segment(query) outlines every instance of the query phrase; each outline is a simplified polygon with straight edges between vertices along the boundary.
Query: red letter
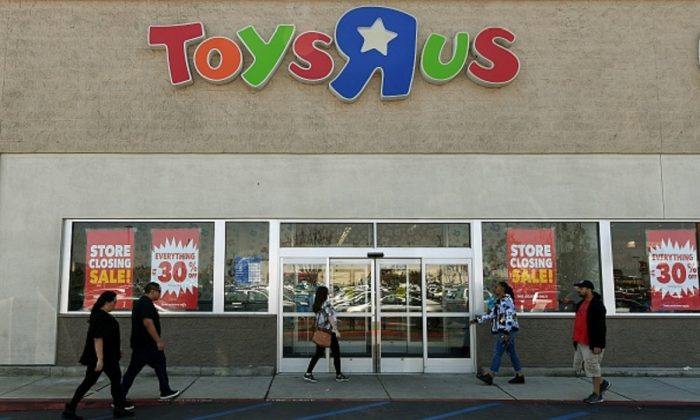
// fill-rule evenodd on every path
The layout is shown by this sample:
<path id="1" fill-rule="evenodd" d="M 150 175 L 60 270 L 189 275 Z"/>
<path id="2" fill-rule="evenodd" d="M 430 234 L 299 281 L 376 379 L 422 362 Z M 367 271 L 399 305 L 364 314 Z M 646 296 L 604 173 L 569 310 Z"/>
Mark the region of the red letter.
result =
<path id="1" fill-rule="evenodd" d="M 192 42 L 200 40 L 204 37 L 204 28 L 202 23 L 192 23 L 179 25 L 149 26 L 148 33 L 148 43 L 152 48 L 164 46 L 166 50 L 168 67 L 171 84 L 178 86 L 184 86 L 192 83 L 192 79 L 187 56 L 187 45 Z"/>
<path id="2" fill-rule="evenodd" d="M 318 83 L 324 81 L 332 74 L 334 67 L 334 62 L 331 56 L 327 53 L 317 48 L 316 43 L 319 43 L 326 47 L 330 46 L 333 41 L 330 36 L 321 32 L 309 31 L 301 34 L 296 38 L 293 44 L 293 53 L 299 60 L 308 65 L 308 67 L 304 67 L 294 62 L 290 63 L 288 70 L 293 77 L 303 82 L 312 83 Z"/>
<path id="3" fill-rule="evenodd" d="M 513 81 L 519 73 L 520 65 L 518 57 L 507 48 L 516 40 L 515 35 L 506 28 L 491 27 L 484 29 L 475 36 L 472 46 L 472 53 L 476 59 L 468 65 L 467 76 L 474 82 L 487 87 L 502 87 Z"/>

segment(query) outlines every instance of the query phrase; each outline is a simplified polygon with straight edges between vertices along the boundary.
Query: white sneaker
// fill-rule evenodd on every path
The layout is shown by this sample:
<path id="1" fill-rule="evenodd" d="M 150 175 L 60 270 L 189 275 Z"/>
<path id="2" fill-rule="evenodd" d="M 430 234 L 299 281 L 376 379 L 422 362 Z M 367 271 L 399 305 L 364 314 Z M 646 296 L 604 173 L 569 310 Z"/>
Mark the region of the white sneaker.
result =
<path id="1" fill-rule="evenodd" d="M 169 400 L 173 399 L 180 395 L 180 391 L 178 390 L 171 390 L 165 393 L 162 393 L 159 399 L 162 401 Z"/>

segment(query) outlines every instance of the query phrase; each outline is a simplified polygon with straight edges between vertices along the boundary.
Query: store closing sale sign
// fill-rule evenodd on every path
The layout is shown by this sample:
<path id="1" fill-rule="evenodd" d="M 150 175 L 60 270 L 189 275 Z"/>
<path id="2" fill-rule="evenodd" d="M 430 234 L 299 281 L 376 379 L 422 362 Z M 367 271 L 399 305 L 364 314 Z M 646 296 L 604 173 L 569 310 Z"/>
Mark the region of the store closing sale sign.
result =
<path id="1" fill-rule="evenodd" d="M 556 310 L 558 306 L 555 247 L 554 242 L 554 229 L 549 227 L 544 229 L 507 229 L 507 250 L 508 254 L 507 265 L 509 282 L 514 290 L 517 308 L 523 311 L 539 311 Z"/>
<path id="2" fill-rule="evenodd" d="M 162 291 L 158 305 L 165 309 L 182 310 L 197 309 L 198 291 L 200 229 L 152 229 L 151 234 L 152 239 L 151 266 L 151 281 L 159 283 Z"/>
<path id="3" fill-rule="evenodd" d="M 652 311 L 688 311 L 700 309 L 700 290 L 698 280 L 697 246 L 694 230 L 647 230 L 646 235 L 651 287 L 651 299 Z"/>
<path id="4" fill-rule="evenodd" d="M 114 291 L 117 295 L 117 303 L 114 309 L 130 309 L 133 284 L 134 248 L 134 229 L 87 229 L 86 234 L 86 262 L 84 299 L 83 308 L 90 310 L 103 291 Z"/>
<path id="5" fill-rule="evenodd" d="M 289 75 L 304 83 L 323 83 L 332 77 L 335 67 L 334 58 L 328 52 L 334 42 L 338 53 L 344 61 L 343 66 L 328 84 L 330 90 L 339 100 L 352 103 L 359 98 L 373 76 L 378 73 L 381 77 L 380 97 L 384 100 L 403 99 L 410 95 L 417 66 L 427 83 L 444 84 L 462 74 L 474 82 L 486 87 L 502 87 L 512 82 L 520 72 L 520 60 L 510 48 L 516 39 L 515 34 L 503 27 L 485 27 L 471 38 L 469 32 L 457 32 L 452 40 L 450 58 L 445 60 L 443 52 L 449 43 L 446 36 L 436 33 L 429 34 L 421 50 L 418 44 L 418 19 L 412 15 L 399 9 L 376 6 L 363 6 L 347 10 L 336 22 L 335 37 L 319 31 L 307 31 L 295 36 L 296 28 L 295 24 L 280 24 L 269 37 L 262 37 L 252 25 L 237 31 L 238 42 L 225 36 L 206 37 L 204 24 L 200 22 L 168 25 L 153 25 L 148 28 L 148 44 L 153 48 L 165 48 L 170 81 L 173 86 L 186 86 L 193 83 L 188 45 L 197 45 L 192 56 L 193 69 L 205 80 L 215 84 L 229 83 L 239 76 L 252 89 L 263 89 L 275 73 L 290 47 L 295 58 L 288 67 Z M 252 58 L 251 63 L 244 69 L 242 45 Z"/>

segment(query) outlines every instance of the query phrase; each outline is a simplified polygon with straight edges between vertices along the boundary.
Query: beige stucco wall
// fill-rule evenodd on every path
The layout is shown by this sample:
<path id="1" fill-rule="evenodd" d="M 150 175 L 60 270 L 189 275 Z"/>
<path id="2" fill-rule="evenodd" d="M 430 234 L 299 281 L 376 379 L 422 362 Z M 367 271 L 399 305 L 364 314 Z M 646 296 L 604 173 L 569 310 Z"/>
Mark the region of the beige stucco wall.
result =
<path id="1" fill-rule="evenodd" d="M 278 23 L 295 23 L 298 32 L 315 29 L 331 34 L 341 13 L 365 2 L 343 1 L 36 1 L 0 0 L 0 152 L 240 153 L 700 153 L 700 71 L 697 54 L 700 31 L 700 2 L 672 0 L 642 1 L 385 1 L 380 4 L 396 7 L 413 14 L 419 19 L 419 48 L 432 30 L 451 37 L 457 31 L 467 31 L 472 35 L 487 26 L 503 25 L 519 36 L 513 48 L 522 62 L 522 72 L 512 84 L 498 90 L 481 87 L 462 76 L 442 86 L 429 85 L 417 72 L 412 94 L 406 101 L 380 102 L 376 76 L 356 104 L 344 104 L 330 93 L 326 84 L 310 86 L 296 82 L 286 71 L 291 52 L 267 87 L 256 93 L 239 79 L 224 86 L 211 85 L 195 75 L 195 84 L 178 90 L 169 84 L 164 50 L 150 50 L 146 38 L 148 25 L 203 21 L 208 34 L 235 37 L 236 31 L 250 24 L 267 37 Z M 336 74 L 344 62 L 337 58 Z"/>
<path id="2" fill-rule="evenodd" d="M 63 219 L 152 218 L 396 219 L 593 219 L 700 219 L 700 209 L 694 196 L 700 177 L 699 156 L 609 155 L 389 155 L 371 156 L 349 155 L 212 155 L 2 154 L 0 158 L 0 335 L 0 364 L 50 364 L 56 362 L 56 327 L 61 281 L 61 251 Z"/>

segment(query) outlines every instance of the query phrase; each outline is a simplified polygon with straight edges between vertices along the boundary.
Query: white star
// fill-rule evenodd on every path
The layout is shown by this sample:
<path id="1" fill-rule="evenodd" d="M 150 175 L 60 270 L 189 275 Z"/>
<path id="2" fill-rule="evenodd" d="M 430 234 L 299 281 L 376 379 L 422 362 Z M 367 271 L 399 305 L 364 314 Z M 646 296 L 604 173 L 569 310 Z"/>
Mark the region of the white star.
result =
<path id="1" fill-rule="evenodd" d="M 364 39 L 364 42 L 360 52 L 364 53 L 373 49 L 387 57 L 388 43 L 398 36 L 397 33 L 386 30 L 384 26 L 381 18 L 377 18 L 371 27 L 358 27 L 358 31 Z"/>

